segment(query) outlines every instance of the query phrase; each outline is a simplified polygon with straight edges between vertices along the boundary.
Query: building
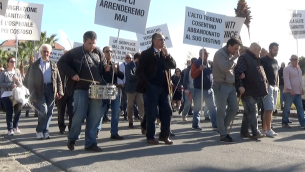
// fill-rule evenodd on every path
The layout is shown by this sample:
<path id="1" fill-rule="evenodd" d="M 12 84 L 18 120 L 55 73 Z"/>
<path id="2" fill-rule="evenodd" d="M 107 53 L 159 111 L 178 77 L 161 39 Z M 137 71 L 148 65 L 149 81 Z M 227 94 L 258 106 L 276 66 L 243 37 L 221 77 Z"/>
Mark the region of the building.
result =
<path id="1" fill-rule="evenodd" d="M 0 49 L 3 51 L 7 50 L 8 51 L 16 51 L 16 40 L 5 40 L 7 41 L 3 41 L 0 45 Z M 59 50 L 63 51 L 65 48 L 61 45 L 55 42 L 55 44 L 53 48 L 55 50 Z M 21 42 L 25 42 L 23 41 L 18 41 Z"/>

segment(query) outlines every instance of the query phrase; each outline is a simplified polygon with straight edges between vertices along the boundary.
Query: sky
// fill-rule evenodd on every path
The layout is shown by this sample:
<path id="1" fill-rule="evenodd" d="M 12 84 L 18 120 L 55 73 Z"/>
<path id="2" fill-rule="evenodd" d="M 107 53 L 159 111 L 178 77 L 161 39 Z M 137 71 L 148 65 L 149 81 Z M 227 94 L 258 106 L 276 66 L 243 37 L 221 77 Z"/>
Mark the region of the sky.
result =
<path id="1" fill-rule="evenodd" d="M 298 39 L 298 53 L 297 50 L 297 40 L 293 39 L 288 36 L 288 26 L 289 21 L 287 13 L 287 9 L 305 10 L 305 0 L 246 0 L 251 11 L 252 19 L 250 26 L 250 41 L 244 38 L 248 38 L 247 31 L 243 30 L 242 38 L 247 45 L 253 42 L 259 43 L 263 48 L 268 49 L 269 43 L 274 42 L 279 43 L 279 53 L 277 59 L 279 63 L 283 62 L 288 63 L 291 55 L 296 53 L 300 56 L 305 56 L 305 39 Z M 103 47 L 109 44 L 109 36 L 117 37 L 118 29 L 103 26 L 94 24 L 94 20 L 96 0 L 23 0 L 24 2 L 35 3 L 44 5 L 41 31 L 47 31 L 47 35 L 56 34 L 60 44 L 61 42 L 59 32 L 61 30 L 66 33 L 70 40 L 78 42 L 82 42 L 82 37 L 85 32 L 89 30 L 95 31 L 98 35 L 97 42 L 97 46 Z M 177 63 L 177 67 L 184 68 L 188 52 L 191 52 L 194 56 L 198 57 L 199 51 L 202 47 L 183 44 L 183 40 L 185 13 L 186 6 L 215 13 L 231 16 L 235 16 L 234 8 L 236 8 L 238 0 L 151 0 L 147 23 L 146 27 L 150 27 L 167 23 L 172 41 L 174 47 L 169 49 L 170 54 L 174 57 Z M 136 40 L 136 33 L 125 31 L 120 31 L 120 38 Z M 217 50 L 207 48 L 210 53 L 209 59 L 212 60 L 214 55 Z"/>

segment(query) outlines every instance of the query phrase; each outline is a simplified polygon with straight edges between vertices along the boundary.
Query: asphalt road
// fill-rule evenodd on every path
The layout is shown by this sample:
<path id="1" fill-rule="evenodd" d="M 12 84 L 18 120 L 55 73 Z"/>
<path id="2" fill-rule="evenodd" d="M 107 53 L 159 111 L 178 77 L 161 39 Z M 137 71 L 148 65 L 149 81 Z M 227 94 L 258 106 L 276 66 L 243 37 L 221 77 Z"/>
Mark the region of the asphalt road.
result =
<path id="1" fill-rule="evenodd" d="M 10 141 L 16 144 L 23 149 L 15 148 L 9 150 L 14 152 L 13 156 L 23 154 L 26 149 L 28 154 L 22 158 L 14 158 L 31 171 L 97 171 L 114 172 L 160 171 L 175 172 L 179 171 L 218 172 L 222 171 L 226 172 L 253 171 L 275 171 L 279 172 L 304 171 L 305 149 L 305 131 L 300 128 L 297 119 L 292 119 L 293 123 L 291 129 L 283 129 L 281 126 L 281 118 L 275 116 L 273 122 L 274 130 L 280 134 L 275 138 L 264 138 L 260 141 L 240 138 L 239 133 L 241 122 L 241 115 L 236 116 L 231 135 L 238 144 L 225 144 L 220 142 L 216 131 L 212 131 L 210 122 L 202 121 L 201 126 L 204 130 L 200 132 L 191 130 L 191 121 L 186 122 L 182 122 L 181 117 L 175 113 L 173 118 L 171 127 L 176 136 L 171 138 L 175 144 L 170 146 L 162 144 L 155 146 L 151 146 L 146 143 L 145 137 L 141 135 L 139 122 L 135 122 L 136 129 L 128 129 L 128 123 L 123 121 L 120 116 L 119 134 L 125 137 L 125 140 L 119 141 L 114 141 L 110 139 L 110 123 L 102 125 L 102 130 L 98 139 L 98 145 L 105 151 L 101 153 L 91 153 L 84 150 L 84 127 L 83 125 L 81 139 L 77 143 L 75 151 L 69 151 L 66 146 L 67 142 L 67 135 L 59 135 L 59 130 L 57 124 L 57 115 L 55 110 L 50 127 L 50 134 L 52 138 L 49 140 L 36 140 L 35 135 L 35 128 L 37 124 L 37 119 L 31 113 L 29 118 L 25 117 L 23 112 L 19 124 L 22 134 L 11 136 L 6 136 L 6 129 L 5 114 L 0 112 L 0 129 L 3 139 L 7 141 L 2 143 L 1 151 L 8 151 L 7 145 Z M 45 165 L 35 165 L 35 163 L 41 163 Z M 157 133 L 160 131 L 158 127 Z"/>

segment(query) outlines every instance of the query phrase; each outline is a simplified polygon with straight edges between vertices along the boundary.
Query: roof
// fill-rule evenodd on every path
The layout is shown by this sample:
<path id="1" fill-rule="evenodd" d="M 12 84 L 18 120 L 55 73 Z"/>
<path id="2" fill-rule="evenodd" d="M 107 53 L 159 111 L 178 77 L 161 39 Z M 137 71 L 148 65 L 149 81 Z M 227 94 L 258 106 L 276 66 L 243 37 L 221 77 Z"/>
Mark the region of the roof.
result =
<path id="1" fill-rule="evenodd" d="M 3 47 L 16 47 L 16 40 L 5 40 L 7 41 L 3 41 L 0 46 Z M 59 50 L 64 50 L 65 48 L 61 45 L 59 43 L 55 42 L 55 44 L 53 48 Z M 24 41 L 19 41 L 22 42 Z"/>

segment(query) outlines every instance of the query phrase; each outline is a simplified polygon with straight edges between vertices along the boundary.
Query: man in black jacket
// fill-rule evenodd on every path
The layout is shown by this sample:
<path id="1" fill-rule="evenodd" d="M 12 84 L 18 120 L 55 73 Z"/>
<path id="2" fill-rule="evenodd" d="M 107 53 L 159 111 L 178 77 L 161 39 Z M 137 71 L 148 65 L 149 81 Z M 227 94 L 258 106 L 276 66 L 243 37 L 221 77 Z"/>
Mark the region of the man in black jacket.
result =
<path id="1" fill-rule="evenodd" d="M 102 75 L 101 77 L 102 70 L 110 71 L 110 67 L 107 66 L 107 62 L 103 54 L 100 49 L 96 47 L 96 41 L 97 37 L 96 33 L 92 31 L 89 31 L 84 34 L 83 39 L 84 45 L 73 49 L 62 56 L 58 62 L 59 69 L 64 73 L 67 78 L 66 89 L 66 94 L 71 95 L 73 94 L 74 104 L 74 116 L 72 120 L 72 125 L 69 133 L 67 146 L 70 150 L 74 150 L 76 140 L 77 140 L 81 131 L 81 127 L 84 119 L 86 119 L 85 144 L 85 150 L 99 152 L 103 151 L 97 144 L 96 139 L 97 127 L 102 115 L 102 100 L 96 99 L 90 99 L 88 91 L 92 82 L 102 82 Z"/>
<path id="2" fill-rule="evenodd" d="M 241 137 L 249 137 L 260 138 L 265 137 L 265 134 L 261 134 L 259 130 L 258 130 L 256 114 L 257 114 L 257 103 L 258 99 L 267 95 L 267 79 L 264 70 L 259 61 L 259 52 L 261 51 L 261 47 L 256 43 L 252 43 L 248 50 L 244 54 L 239 57 L 237 64 L 234 70 L 235 74 L 235 83 L 242 100 L 244 108 L 244 113 L 241 130 Z M 252 137 L 248 131 L 249 126 L 252 131 Z M 240 76 L 244 74 L 245 75 L 245 79 L 240 79 Z"/>
<path id="3" fill-rule="evenodd" d="M 171 108 L 171 104 L 169 94 L 171 92 L 171 88 L 169 70 L 176 68 L 176 62 L 168 52 L 165 43 L 165 36 L 161 33 L 156 33 L 152 35 L 152 47 L 142 52 L 136 72 L 136 74 L 139 78 L 139 82 L 137 88 L 137 92 L 144 93 L 144 102 L 147 127 L 147 131 L 146 135 L 147 139 L 147 143 L 155 145 L 160 143 L 155 139 L 155 123 L 156 117 L 159 111 L 159 117 L 161 121 L 161 132 L 159 136 L 159 141 L 163 141 L 167 144 L 174 144 L 169 138 L 170 132 L 170 124 L 172 112 Z"/>
<path id="4" fill-rule="evenodd" d="M 134 114 L 134 102 L 135 100 L 139 110 L 139 114 L 141 118 L 142 119 L 143 119 L 144 113 L 144 105 L 143 94 L 141 93 L 136 92 L 136 87 L 138 83 L 138 78 L 135 74 L 135 73 L 139 58 L 141 54 L 142 53 L 136 53 L 134 56 L 134 60 L 128 63 L 125 67 L 125 91 L 127 94 L 127 111 L 129 124 L 129 128 L 134 128 L 133 123 L 132 114 Z"/>
<path id="5" fill-rule="evenodd" d="M 117 81 L 117 77 L 118 78 L 122 80 L 124 79 L 124 73 L 117 69 L 117 66 L 111 61 L 113 53 L 112 48 L 108 46 L 107 46 L 103 48 L 107 62 L 107 67 L 111 68 L 109 69 L 111 70 L 107 71 L 104 69 L 102 69 L 102 85 L 111 85 L 112 83 L 118 87 Z M 118 93 L 117 92 L 116 98 L 115 100 L 111 100 L 109 99 L 103 100 L 102 108 L 102 112 L 108 112 L 108 104 L 110 104 L 111 112 L 111 134 L 110 138 L 112 139 L 121 140 L 124 138 L 120 136 L 119 137 L 118 130 L 119 117 L 120 101 L 120 97 Z M 113 75 L 113 71 L 114 73 L 114 78 Z"/>

